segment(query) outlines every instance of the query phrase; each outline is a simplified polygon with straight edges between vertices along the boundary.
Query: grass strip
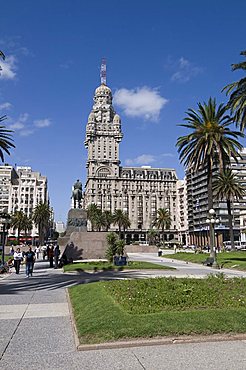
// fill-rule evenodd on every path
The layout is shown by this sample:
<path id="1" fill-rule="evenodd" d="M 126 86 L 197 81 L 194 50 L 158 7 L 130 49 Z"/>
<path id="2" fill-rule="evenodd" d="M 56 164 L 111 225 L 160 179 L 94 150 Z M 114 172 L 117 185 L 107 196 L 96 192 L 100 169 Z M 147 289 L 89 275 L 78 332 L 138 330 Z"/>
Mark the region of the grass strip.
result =
<path id="1" fill-rule="evenodd" d="M 81 344 L 98 343 L 134 338 L 146 338 L 162 336 L 188 334 L 242 333 L 246 333 L 246 317 L 245 302 L 245 280 L 241 279 L 232 279 L 228 280 L 229 285 L 227 286 L 227 280 L 223 279 L 219 282 L 219 285 L 225 284 L 227 293 L 231 292 L 231 298 L 227 296 L 223 304 L 220 298 L 221 308 L 209 303 L 209 299 L 198 307 L 195 308 L 189 304 L 185 308 L 181 309 L 176 305 L 182 295 L 179 293 L 181 279 L 171 279 L 163 278 L 161 279 L 154 279 L 106 282 L 102 282 L 80 285 L 69 288 L 69 292 L 73 309 L 79 337 Z M 171 308 L 163 307 L 152 308 L 152 312 L 145 311 L 150 302 L 143 297 L 149 298 L 143 293 L 154 289 L 153 283 L 156 280 L 157 287 L 162 281 L 169 280 L 170 285 L 169 289 L 173 290 L 172 296 L 176 295 L 176 299 L 170 299 L 171 304 Z M 132 297 L 137 294 L 133 291 L 136 287 L 142 296 L 142 308 L 139 312 L 139 300 L 133 301 L 134 310 L 122 302 L 122 298 L 129 297 L 129 292 L 132 289 Z M 234 293 L 241 294 L 241 289 L 244 289 L 244 295 L 241 302 L 232 298 Z M 204 288 L 199 296 L 199 286 L 198 284 L 193 290 L 193 295 L 196 290 L 200 300 L 204 294 Z M 214 282 L 210 279 L 203 280 L 210 286 L 207 296 L 211 295 L 211 287 Z M 223 296 L 216 286 L 212 301 L 215 302 L 214 295 Z M 233 302 L 226 308 L 226 302 L 229 298 Z M 189 285 L 192 285 L 196 279 L 189 279 Z M 131 283 L 136 286 L 134 289 L 130 286 Z M 141 286 L 143 280 L 146 284 Z M 235 281 L 234 286 L 231 282 Z M 157 304 L 152 303 L 153 307 Z M 186 301 L 183 294 L 183 300 Z M 146 287 L 150 284 L 149 288 Z"/>
<path id="2" fill-rule="evenodd" d="M 89 262 L 75 263 L 67 265 L 64 266 L 64 272 L 75 271 L 83 271 L 104 270 L 111 270 L 118 269 L 122 270 L 141 269 L 148 269 L 169 270 L 175 270 L 175 268 L 170 267 L 160 264 L 160 265 L 147 262 L 135 261 L 129 261 L 127 265 L 125 266 L 115 266 L 111 264 L 108 262 L 101 261 L 99 262 Z"/>
<path id="3" fill-rule="evenodd" d="M 217 260 L 219 265 L 225 268 L 232 268 L 245 271 L 246 269 L 246 252 L 242 251 L 244 252 L 236 251 L 238 252 L 222 252 L 217 254 Z M 202 264 L 206 259 L 210 255 L 206 253 L 193 253 L 179 252 L 175 254 L 165 255 L 162 257 L 167 258 L 181 260 L 191 262 L 198 263 Z"/>

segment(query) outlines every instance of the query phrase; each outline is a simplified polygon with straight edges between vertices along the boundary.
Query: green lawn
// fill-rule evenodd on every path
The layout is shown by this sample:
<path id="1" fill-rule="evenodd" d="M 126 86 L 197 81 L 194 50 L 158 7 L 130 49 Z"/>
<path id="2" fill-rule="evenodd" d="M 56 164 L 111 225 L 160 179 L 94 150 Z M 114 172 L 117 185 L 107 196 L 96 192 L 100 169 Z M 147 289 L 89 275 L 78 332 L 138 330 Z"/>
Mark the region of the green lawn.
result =
<path id="1" fill-rule="evenodd" d="M 95 343 L 134 338 L 144 338 L 160 336 L 188 334 L 237 333 L 246 333 L 246 279 L 232 279 L 226 280 L 222 277 L 210 277 L 202 280 L 192 279 L 184 279 L 166 278 L 135 280 L 120 280 L 79 285 L 69 288 L 69 292 L 73 308 L 80 343 Z"/>
<path id="2" fill-rule="evenodd" d="M 114 269 L 118 270 L 120 266 L 115 266 L 112 264 L 108 262 L 101 261 L 99 262 L 89 262 L 77 263 L 66 265 L 64 267 L 64 272 L 75 271 L 89 271 L 97 269 L 98 271 L 103 270 L 114 270 Z M 120 269 L 126 270 L 131 269 L 166 269 L 170 270 L 174 268 L 147 262 L 129 261 L 128 265 L 120 267 Z"/>
<path id="3" fill-rule="evenodd" d="M 238 252 L 226 252 L 218 253 L 217 256 L 217 260 L 220 267 L 221 265 L 225 268 L 232 268 L 240 270 L 246 270 L 246 252 L 242 251 L 244 252 L 236 251 Z M 167 258 L 180 260 L 197 263 L 201 263 L 206 260 L 207 257 L 209 257 L 209 254 L 205 253 L 200 254 L 181 252 L 175 254 L 165 255 L 163 257 Z"/>

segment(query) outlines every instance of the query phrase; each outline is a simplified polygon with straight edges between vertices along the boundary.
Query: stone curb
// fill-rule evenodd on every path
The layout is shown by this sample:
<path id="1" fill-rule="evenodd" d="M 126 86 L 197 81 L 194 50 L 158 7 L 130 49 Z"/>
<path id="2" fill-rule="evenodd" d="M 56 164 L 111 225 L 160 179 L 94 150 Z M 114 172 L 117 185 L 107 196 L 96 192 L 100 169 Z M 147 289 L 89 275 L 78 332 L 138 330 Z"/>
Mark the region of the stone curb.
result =
<path id="1" fill-rule="evenodd" d="M 68 304 L 68 305 L 70 316 L 72 327 L 73 334 L 76 348 L 77 350 L 80 344 L 78 335 L 77 330 L 77 329 L 74 317 L 73 310 L 70 298 L 68 291 L 68 288 L 65 289 L 66 293 L 66 296 Z"/>
<path id="2" fill-rule="evenodd" d="M 106 349 L 119 349 L 132 347 L 164 345 L 177 344 L 199 343 L 206 342 L 231 341 L 242 340 L 246 340 L 246 334 L 219 334 L 221 335 L 214 334 L 216 335 L 198 336 L 200 335 L 194 336 L 165 337 L 154 339 L 144 339 L 124 341 L 120 341 L 104 343 L 83 345 L 79 344 L 77 347 L 77 351 L 101 350 Z"/>

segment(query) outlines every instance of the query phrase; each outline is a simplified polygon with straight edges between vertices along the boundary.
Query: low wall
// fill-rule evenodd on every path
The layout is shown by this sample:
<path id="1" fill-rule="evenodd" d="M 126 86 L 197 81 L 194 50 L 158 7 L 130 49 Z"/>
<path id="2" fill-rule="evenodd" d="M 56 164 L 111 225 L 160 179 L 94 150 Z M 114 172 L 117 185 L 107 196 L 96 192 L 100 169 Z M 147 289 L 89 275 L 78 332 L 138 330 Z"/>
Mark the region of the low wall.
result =
<path id="1" fill-rule="evenodd" d="M 105 255 L 107 247 L 106 236 L 109 233 L 105 232 L 72 232 L 69 238 L 60 238 L 59 242 L 62 247 L 61 249 L 62 253 L 64 249 L 66 254 L 68 258 L 73 258 L 74 260 L 81 259 L 92 259 L 105 258 Z"/>
<path id="2" fill-rule="evenodd" d="M 154 246 L 138 245 L 126 245 L 125 248 L 125 252 L 128 253 L 157 253 L 158 251 L 158 247 Z"/>

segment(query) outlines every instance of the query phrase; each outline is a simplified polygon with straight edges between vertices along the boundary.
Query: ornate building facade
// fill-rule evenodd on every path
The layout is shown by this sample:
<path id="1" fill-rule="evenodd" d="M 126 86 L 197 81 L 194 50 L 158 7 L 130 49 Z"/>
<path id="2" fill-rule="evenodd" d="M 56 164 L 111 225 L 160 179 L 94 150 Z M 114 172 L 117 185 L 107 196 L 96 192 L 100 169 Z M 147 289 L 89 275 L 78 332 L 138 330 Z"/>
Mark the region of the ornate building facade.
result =
<path id="1" fill-rule="evenodd" d="M 109 87 L 104 83 L 95 90 L 94 99 L 94 103 L 86 127 L 86 131 L 85 146 L 88 151 L 87 164 L 87 178 L 85 186 L 85 208 L 94 203 L 103 211 L 108 210 L 113 213 L 117 208 L 127 213 L 131 222 L 131 226 L 128 232 L 128 236 L 133 240 L 145 240 L 147 231 L 153 226 L 153 222 L 156 217 L 158 208 L 167 208 L 171 214 L 172 223 L 170 228 L 167 232 L 167 240 L 170 240 L 178 236 L 177 197 L 177 177 L 175 169 L 165 168 L 151 168 L 150 166 L 140 167 L 124 167 L 120 166 L 119 148 L 123 135 L 121 128 L 121 121 L 120 117 L 114 110 L 112 103 L 112 93 Z"/>
<path id="2" fill-rule="evenodd" d="M 31 167 L 17 166 L 16 168 L 10 165 L 2 165 L 0 168 L 0 212 L 6 212 L 13 215 L 15 211 L 22 211 L 29 217 L 31 216 L 36 205 L 42 202 L 48 203 L 48 198 L 47 177 L 43 176 L 38 172 L 32 171 Z M 28 232 L 29 241 L 38 236 L 38 232 L 37 228 L 33 223 L 33 229 Z M 10 229 L 9 235 L 17 236 L 17 230 Z"/>

